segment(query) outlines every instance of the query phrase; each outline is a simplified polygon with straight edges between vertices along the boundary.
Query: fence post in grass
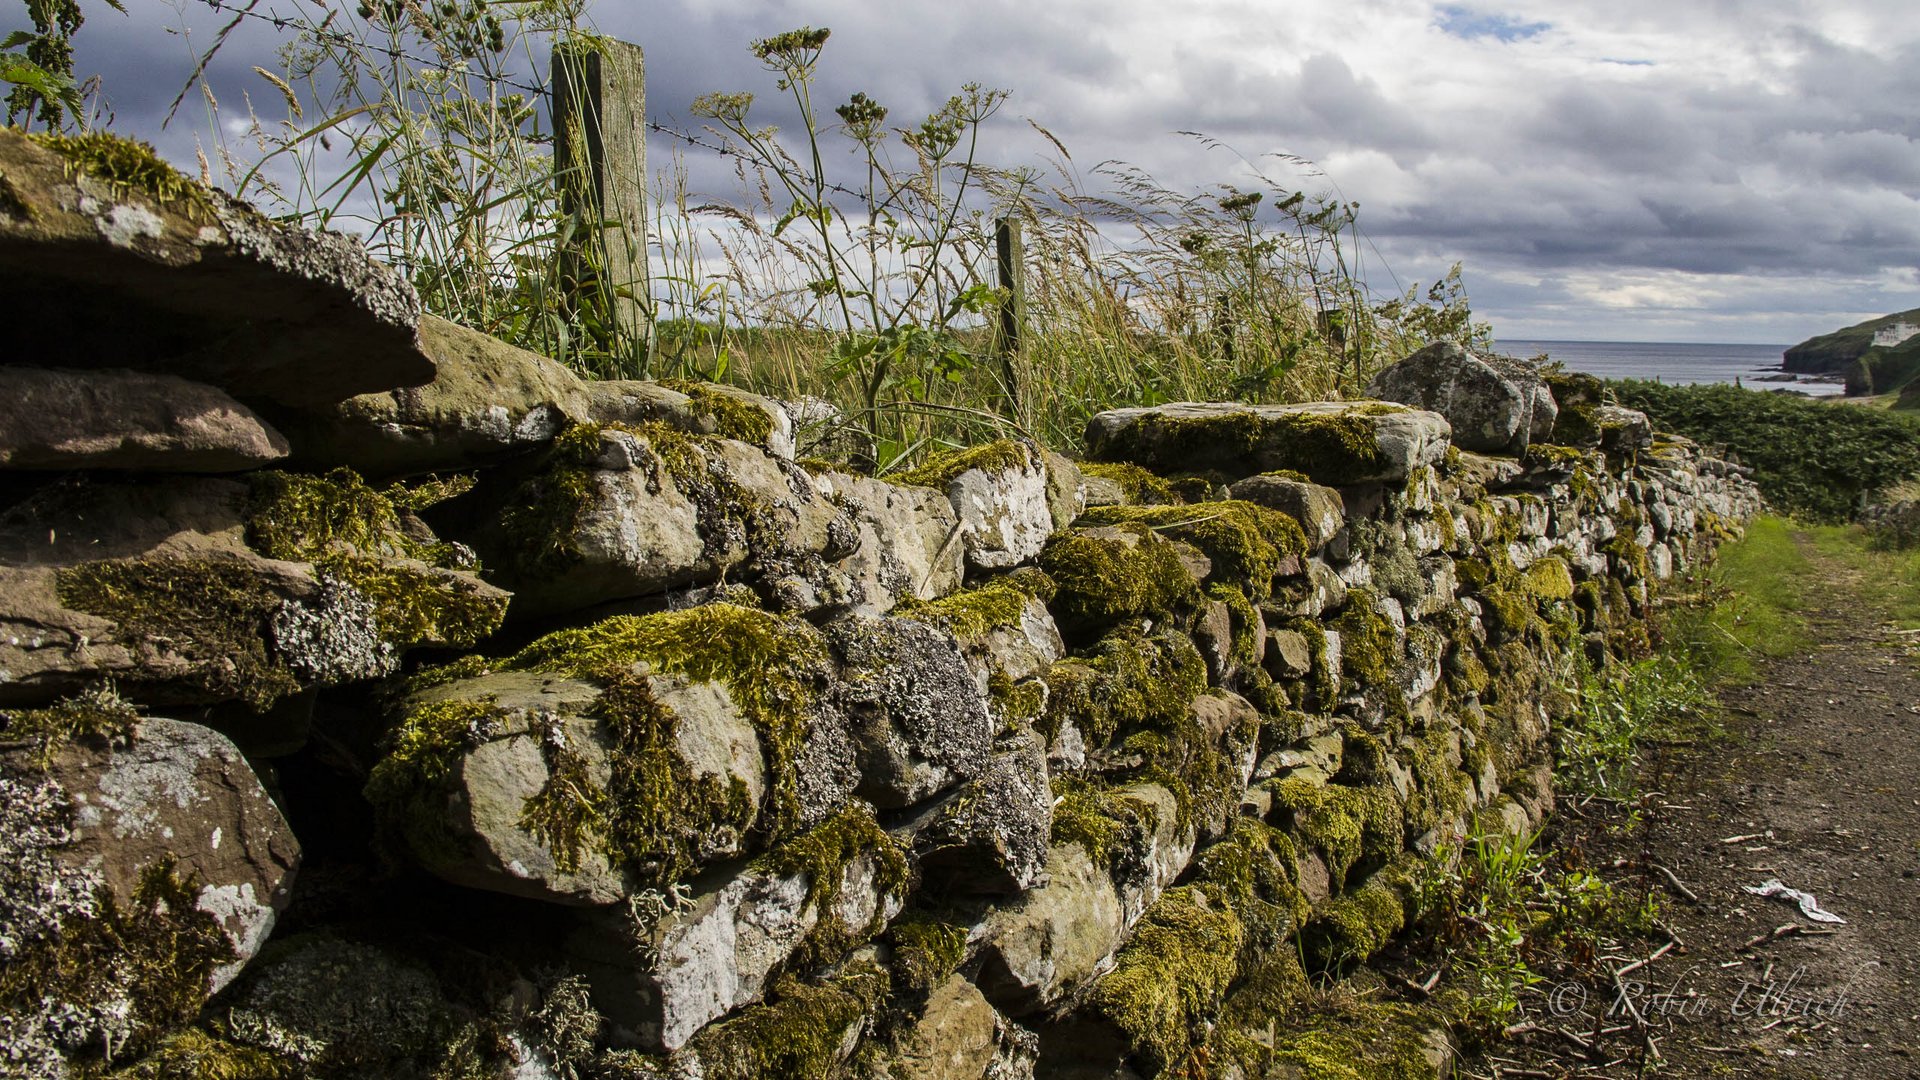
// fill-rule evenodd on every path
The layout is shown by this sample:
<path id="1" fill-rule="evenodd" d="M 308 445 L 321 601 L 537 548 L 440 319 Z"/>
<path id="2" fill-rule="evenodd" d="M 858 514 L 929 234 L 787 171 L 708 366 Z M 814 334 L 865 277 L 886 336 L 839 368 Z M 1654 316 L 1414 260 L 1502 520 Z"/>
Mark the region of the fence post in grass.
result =
<path id="1" fill-rule="evenodd" d="M 1027 319 L 1025 263 L 1021 221 L 1017 218 L 1007 217 L 998 219 L 996 230 L 996 256 L 997 284 L 1003 295 L 1000 303 L 996 349 L 1000 358 L 1007 402 L 1011 410 L 1018 414 L 1019 398 L 1015 360 L 1023 343 Z"/>
<path id="2" fill-rule="evenodd" d="M 584 298 L 567 292 L 589 288 L 618 348 L 634 361 L 631 370 L 606 374 L 645 375 L 652 331 L 646 233 L 646 125 L 643 52 L 640 46 L 605 38 L 559 42 L 552 52 L 551 109 L 555 142 L 555 165 L 565 213 L 570 222 L 570 246 L 562 252 L 563 301 L 577 308 Z"/>

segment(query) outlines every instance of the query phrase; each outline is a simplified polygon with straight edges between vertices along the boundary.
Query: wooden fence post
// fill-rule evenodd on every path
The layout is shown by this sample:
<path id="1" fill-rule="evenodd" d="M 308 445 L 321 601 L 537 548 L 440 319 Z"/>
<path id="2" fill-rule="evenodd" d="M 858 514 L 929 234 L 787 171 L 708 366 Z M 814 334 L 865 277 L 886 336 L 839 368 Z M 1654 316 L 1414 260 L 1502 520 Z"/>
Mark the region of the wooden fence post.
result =
<path id="1" fill-rule="evenodd" d="M 652 330 L 647 245 L 646 196 L 647 192 L 644 57 L 640 46 L 608 39 L 557 44 L 552 55 L 551 109 L 555 140 L 555 167 L 560 178 L 563 209 L 574 221 L 576 247 L 565 255 L 568 265 L 562 280 L 597 282 L 597 292 L 620 340 L 639 361 L 640 371 L 623 374 L 644 374 Z"/>
<path id="2" fill-rule="evenodd" d="M 1027 319 L 1027 304 L 1024 249 L 1021 223 L 1018 218 L 1006 217 L 998 220 L 996 230 L 996 254 L 997 284 L 1004 294 L 999 307 L 999 319 L 996 349 L 1000 356 L 1007 400 L 1014 412 L 1018 413 L 1019 397 L 1015 360 L 1024 341 Z"/>

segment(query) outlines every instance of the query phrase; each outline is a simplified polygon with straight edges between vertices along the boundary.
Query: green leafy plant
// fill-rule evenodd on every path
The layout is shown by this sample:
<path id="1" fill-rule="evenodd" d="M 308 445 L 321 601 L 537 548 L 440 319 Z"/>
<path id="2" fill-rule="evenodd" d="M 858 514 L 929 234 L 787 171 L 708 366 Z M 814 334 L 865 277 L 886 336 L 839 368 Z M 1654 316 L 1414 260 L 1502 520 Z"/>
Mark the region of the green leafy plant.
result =
<path id="1" fill-rule="evenodd" d="M 83 119 L 85 88 L 74 80 L 71 39 L 85 21 L 78 0 L 24 0 L 34 30 L 16 30 L 0 40 L 0 81 L 11 86 L 6 99 L 7 123 L 24 127 L 36 119 L 50 131 L 62 129 L 71 120 Z M 120 0 L 103 0 L 114 10 L 127 13 Z"/>

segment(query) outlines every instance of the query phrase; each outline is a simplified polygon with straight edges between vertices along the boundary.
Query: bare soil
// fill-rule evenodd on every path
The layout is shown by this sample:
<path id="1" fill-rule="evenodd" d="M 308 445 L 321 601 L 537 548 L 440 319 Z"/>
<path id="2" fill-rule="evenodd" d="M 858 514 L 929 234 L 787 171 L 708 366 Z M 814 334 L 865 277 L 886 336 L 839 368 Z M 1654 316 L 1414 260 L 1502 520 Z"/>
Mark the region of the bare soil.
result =
<path id="1" fill-rule="evenodd" d="M 1622 809 L 1564 807 L 1553 841 L 1613 878 L 1660 891 L 1662 932 L 1644 945 L 1649 962 L 1602 986 L 1600 978 L 1534 988 L 1524 1019 L 1530 1029 L 1461 1063 L 1465 1075 L 1485 1077 L 1762 1077 L 1878 1080 L 1920 1078 L 1920 732 L 1920 635 L 1900 633 L 1883 623 L 1875 582 L 1796 535 L 1819 587 L 1802 611 L 1814 639 L 1810 651 L 1763 663 L 1756 684 L 1723 689 L 1724 735 L 1656 747 L 1648 757 L 1642 827 L 1623 832 Z M 1746 892 L 1772 879 L 1810 893 L 1844 925 L 1806 918 L 1795 904 Z M 1603 971 L 1618 971 L 1645 957 L 1600 957 Z"/>

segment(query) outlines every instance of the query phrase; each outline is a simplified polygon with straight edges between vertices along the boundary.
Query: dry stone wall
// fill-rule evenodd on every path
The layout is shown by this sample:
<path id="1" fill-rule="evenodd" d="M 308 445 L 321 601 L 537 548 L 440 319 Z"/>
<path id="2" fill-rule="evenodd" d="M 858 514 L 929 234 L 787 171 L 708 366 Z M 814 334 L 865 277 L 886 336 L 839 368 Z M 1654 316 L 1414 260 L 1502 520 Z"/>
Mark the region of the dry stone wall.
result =
<path id="1" fill-rule="evenodd" d="M 1551 807 L 1550 741 L 1574 655 L 1602 663 L 1642 641 L 1650 592 L 1740 530 L 1759 498 L 1737 469 L 1602 402 L 1596 384 L 1435 346 L 1381 375 L 1374 400 L 1278 406 L 1184 404 L 1101 413 L 1070 458 L 1016 439 L 939 455 L 912 471 L 874 479 L 794 456 L 809 410 L 715 386 L 581 381 L 551 362 L 416 311 L 406 283 L 331 239 L 275 229 L 214 194 L 0 130 L 0 281 L 34 283 L 49 347 L 0 355 L 0 603 L 0 1076 L 869 1077 L 1102 1077 L 1311 1075 L 1328 1053 L 1420 1075 L 1445 1060 L 1433 1019 L 1385 1006 L 1345 1029 L 1289 1034 L 1277 1025 L 1313 970 L 1362 961 L 1414 915 L 1417 879 L 1473 831 L 1530 829 Z M 269 340 L 258 371 L 231 361 Z M 190 340 L 231 325 L 222 350 Z M 96 326 L 119 305 L 147 316 Z"/>

